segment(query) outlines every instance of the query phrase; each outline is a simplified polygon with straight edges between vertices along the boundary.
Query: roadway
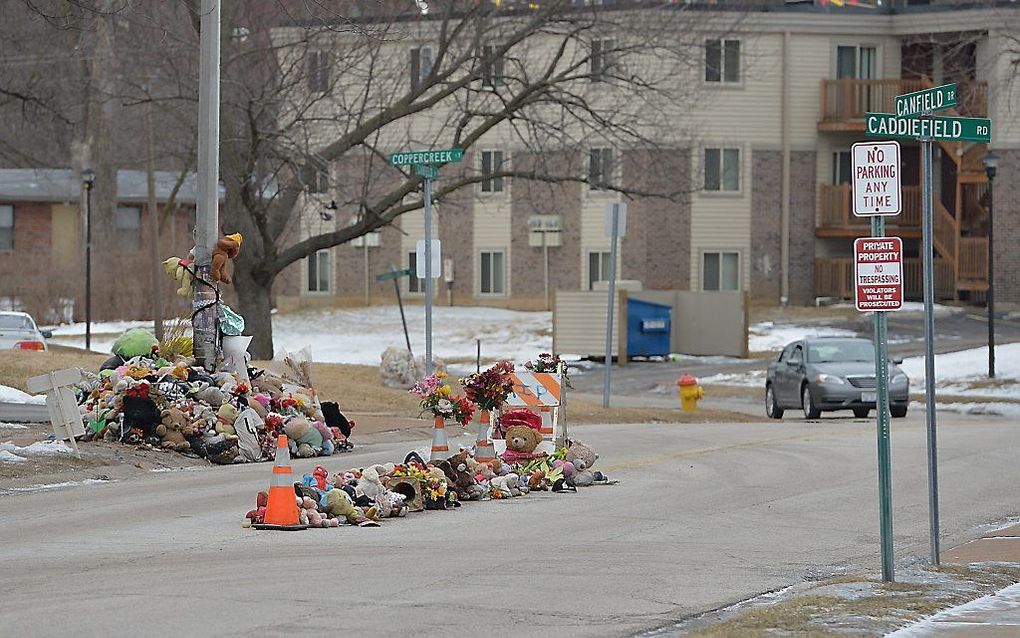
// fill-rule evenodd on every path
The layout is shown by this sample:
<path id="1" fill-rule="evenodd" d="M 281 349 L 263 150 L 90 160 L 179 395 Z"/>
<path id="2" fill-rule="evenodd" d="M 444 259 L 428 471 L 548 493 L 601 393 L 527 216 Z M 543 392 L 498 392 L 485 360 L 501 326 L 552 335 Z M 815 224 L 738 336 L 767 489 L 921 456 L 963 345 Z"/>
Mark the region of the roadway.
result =
<path id="1" fill-rule="evenodd" d="M 780 423 L 592 426 L 571 428 L 571 435 L 593 444 L 601 453 L 600 467 L 621 483 L 584 489 L 576 494 L 542 494 L 506 501 L 470 503 L 455 511 L 421 513 L 371 529 L 353 528 L 277 533 L 241 529 L 242 516 L 271 477 L 268 464 L 157 473 L 119 482 L 0 496 L 0 525 L 5 568 L 0 573 L 0 611 L 6 635 L 130 635 L 271 635 L 340 632 L 346 635 L 499 636 L 629 636 L 800 581 L 852 569 L 872 574 L 878 570 L 877 482 L 874 421 L 828 418 L 813 423 L 792 417 Z M 940 415 L 943 541 L 946 548 L 974 536 L 976 525 L 1017 515 L 1015 488 L 1020 478 L 1020 440 L 1010 419 Z M 901 561 L 928 554 L 924 416 L 918 411 L 892 425 L 895 548 Z M 390 442 L 362 445 L 355 453 L 324 460 L 330 470 L 400 458 L 411 444 Z M 296 472 L 309 471 L 313 462 L 297 461 Z"/>

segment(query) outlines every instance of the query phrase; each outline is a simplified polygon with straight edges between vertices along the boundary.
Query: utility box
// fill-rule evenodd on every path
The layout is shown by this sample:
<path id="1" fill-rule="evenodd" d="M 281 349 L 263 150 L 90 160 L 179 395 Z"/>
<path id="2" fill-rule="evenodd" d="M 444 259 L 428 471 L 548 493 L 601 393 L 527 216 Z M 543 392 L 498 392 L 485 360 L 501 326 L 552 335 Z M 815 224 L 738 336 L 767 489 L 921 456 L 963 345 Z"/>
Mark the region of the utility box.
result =
<path id="1" fill-rule="evenodd" d="M 670 346 L 672 329 L 672 308 L 668 305 L 632 298 L 627 298 L 627 356 L 665 356 L 670 354 L 671 350 Z"/>

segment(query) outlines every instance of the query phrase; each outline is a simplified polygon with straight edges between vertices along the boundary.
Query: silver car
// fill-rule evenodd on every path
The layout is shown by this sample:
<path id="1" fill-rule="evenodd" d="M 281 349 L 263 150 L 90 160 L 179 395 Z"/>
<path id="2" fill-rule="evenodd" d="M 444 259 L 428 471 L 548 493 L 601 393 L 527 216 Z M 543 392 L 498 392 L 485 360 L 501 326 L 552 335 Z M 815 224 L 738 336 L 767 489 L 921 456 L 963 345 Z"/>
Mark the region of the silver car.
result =
<path id="1" fill-rule="evenodd" d="M 0 349 L 38 350 L 43 351 L 47 350 L 45 339 L 52 337 L 52 331 L 40 331 L 32 317 L 28 313 L 20 312 L 0 311 Z"/>
<path id="2" fill-rule="evenodd" d="M 765 391 L 766 412 L 769 417 L 779 419 L 783 417 L 785 410 L 799 408 L 807 419 L 818 419 L 822 411 L 852 410 L 855 417 L 864 418 L 876 407 L 875 349 L 872 342 L 867 339 L 822 337 L 797 341 L 786 346 L 775 361 L 768 366 Z M 894 417 L 901 418 L 906 416 L 909 402 L 909 379 L 897 365 L 903 361 L 897 358 L 889 368 L 890 413 Z"/>

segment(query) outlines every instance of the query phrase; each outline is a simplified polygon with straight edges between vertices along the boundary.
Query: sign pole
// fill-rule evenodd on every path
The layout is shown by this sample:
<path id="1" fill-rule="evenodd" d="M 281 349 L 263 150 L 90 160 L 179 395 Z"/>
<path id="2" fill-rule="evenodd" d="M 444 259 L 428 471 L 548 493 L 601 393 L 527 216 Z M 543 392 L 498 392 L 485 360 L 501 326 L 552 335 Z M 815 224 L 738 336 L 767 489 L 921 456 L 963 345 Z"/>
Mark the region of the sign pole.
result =
<path id="1" fill-rule="evenodd" d="M 543 270 L 545 310 L 550 310 L 549 283 L 549 259 L 547 239 L 547 232 L 543 229 L 541 234 L 542 238 L 543 264 Z"/>
<path id="2" fill-rule="evenodd" d="M 929 502 L 930 547 L 932 565 L 940 565 L 938 477 L 936 416 L 935 395 L 934 318 L 933 299 L 934 295 L 933 234 L 932 141 L 928 138 L 922 138 L 922 247 L 925 324 L 925 389 Z"/>
<path id="3" fill-rule="evenodd" d="M 873 312 L 876 353 L 877 410 L 877 426 L 880 514 L 880 534 L 882 577 L 884 582 L 894 582 L 894 566 L 892 526 L 892 510 L 889 391 L 888 384 L 888 362 L 886 328 L 886 312 L 877 310 Z M 872 216 L 871 223 L 873 237 L 885 237 L 885 219 L 881 216 Z"/>
<path id="4" fill-rule="evenodd" d="M 396 274 L 396 271 L 392 264 L 390 264 L 390 271 L 394 285 L 399 308 L 407 347 L 409 354 L 413 357 L 413 353 L 409 336 L 404 308 L 399 283 L 399 278 Z"/>
<path id="5" fill-rule="evenodd" d="M 610 204 L 612 210 L 611 217 L 611 255 L 610 276 L 608 288 L 608 306 L 606 336 L 605 365 L 603 395 L 603 408 L 610 408 L 610 393 L 612 356 L 611 352 L 612 346 L 612 336 L 614 316 L 616 269 L 618 236 L 619 232 L 619 221 L 620 203 Z"/>
<path id="6" fill-rule="evenodd" d="M 425 310 L 425 320 L 426 374 L 430 376 L 433 372 L 432 341 L 432 303 L 433 291 L 432 268 L 431 223 L 432 205 L 431 199 L 432 180 L 428 177 L 424 177 L 424 230 Z"/>

